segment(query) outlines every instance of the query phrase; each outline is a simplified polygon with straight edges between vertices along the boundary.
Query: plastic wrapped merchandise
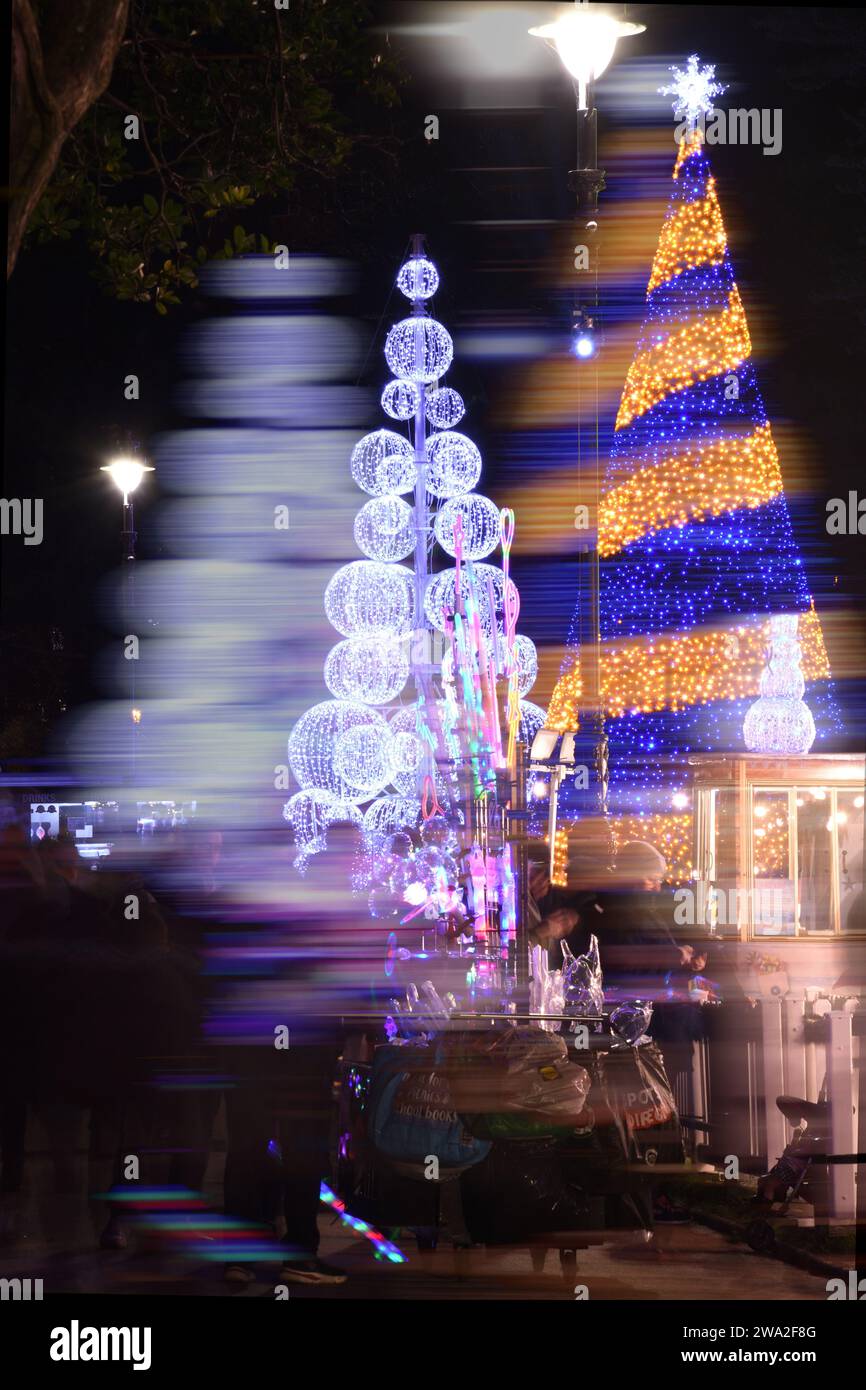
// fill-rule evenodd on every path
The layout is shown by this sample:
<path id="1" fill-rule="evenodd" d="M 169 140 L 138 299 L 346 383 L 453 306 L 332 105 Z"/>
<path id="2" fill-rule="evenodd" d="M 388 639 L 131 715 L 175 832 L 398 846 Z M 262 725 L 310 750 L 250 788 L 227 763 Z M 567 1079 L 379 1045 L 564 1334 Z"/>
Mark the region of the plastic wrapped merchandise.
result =
<path id="1" fill-rule="evenodd" d="M 557 969 L 551 970 L 548 961 L 548 951 L 546 946 L 535 945 L 530 950 L 530 972 L 529 1005 L 531 1013 L 562 1015 L 564 1011 L 564 989 L 562 971 Z M 553 1020 L 548 1021 L 540 1019 L 537 1026 L 547 1032 L 557 1032 L 561 1024 Z"/>
<path id="2" fill-rule="evenodd" d="M 569 1060 L 566 1040 L 534 1027 L 511 1027 L 495 1032 L 456 1034 L 442 1039 L 442 1060 L 447 1072 L 455 1106 L 461 1114 L 474 1117 L 484 1116 L 486 1133 L 513 1135 L 573 1131 L 586 1125 L 585 1102 L 592 1082 L 586 1068 Z"/>
<path id="3" fill-rule="evenodd" d="M 662 1054 L 654 1041 L 632 1047 L 611 1050 L 604 1062 L 605 1081 L 610 1104 L 617 1119 L 623 1122 L 639 1156 L 649 1163 L 661 1162 L 680 1163 L 684 1158 L 680 1126 L 672 1087 L 667 1075 Z"/>
<path id="4" fill-rule="evenodd" d="M 603 980 L 597 936 L 591 935 L 588 950 L 583 956 L 575 957 L 565 941 L 560 943 L 564 962 L 562 972 L 564 992 L 564 1010 L 567 1015 L 581 1015 L 591 1017 L 601 1017 L 604 1005 Z"/>
<path id="5" fill-rule="evenodd" d="M 621 1041 L 629 1046 L 635 1046 L 650 1041 L 647 1031 L 653 1014 L 653 1004 L 649 1001 L 634 1000 L 625 1002 L 612 1011 L 610 1018 L 611 1029 Z"/>

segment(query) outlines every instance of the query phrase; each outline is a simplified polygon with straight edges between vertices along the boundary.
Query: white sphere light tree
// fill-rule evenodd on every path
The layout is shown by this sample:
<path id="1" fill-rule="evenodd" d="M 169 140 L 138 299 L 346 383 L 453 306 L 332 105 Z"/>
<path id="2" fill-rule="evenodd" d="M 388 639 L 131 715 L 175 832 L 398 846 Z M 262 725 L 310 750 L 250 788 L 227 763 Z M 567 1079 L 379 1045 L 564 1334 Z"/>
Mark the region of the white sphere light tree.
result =
<path id="1" fill-rule="evenodd" d="M 388 332 L 384 352 L 391 375 L 379 398 L 390 425 L 367 433 L 352 449 L 349 471 L 366 498 L 354 521 L 354 540 L 365 558 L 341 565 L 325 588 L 324 610 L 340 637 L 325 659 L 324 682 L 333 697 L 303 714 L 289 737 L 289 765 L 300 788 L 283 810 L 294 831 L 297 868 L 327 847 L 328 827 L 345 819 L 361 827 L 369 851 L 368 868 L 355 882 L 370 891 L 370 911 L 376 918 L 398 913 L 402 902 L 421 901 L 456 872 L 457 831 L 465 823 L 456 773 L 466 721 L 459 701 L 471 687 L 465 675 L 467 651 L 472 659 L 469 612 L 475 610 L 480 664 L 511 683 L 513 728 L 526 732 L 529 706 L 522 700 L 538 672 L 534 644 L 513 631 L 520 600 L 507 572 L 513 522 L 491 500 L 472 491 L 482 475 L 482 456 L 472 440 L 454 429 L 466 413 L 462 396 L 442 381 L 454 358 L 449 331 L 431 315 L 429 302 L 439 286 L 439 271 L 418 251 L 400 269 L 396 286 L 411 303 L 411 313 Z M 461 648 L 455 644 L 443 663 L 443 642 L 462 621 Z M 501 547 L 504 566 L 478 563 Z M 454 680 L 454 652 L 465 674 L 462 682 Z M 465 621 L 453 616 L 469 602 Z"/>

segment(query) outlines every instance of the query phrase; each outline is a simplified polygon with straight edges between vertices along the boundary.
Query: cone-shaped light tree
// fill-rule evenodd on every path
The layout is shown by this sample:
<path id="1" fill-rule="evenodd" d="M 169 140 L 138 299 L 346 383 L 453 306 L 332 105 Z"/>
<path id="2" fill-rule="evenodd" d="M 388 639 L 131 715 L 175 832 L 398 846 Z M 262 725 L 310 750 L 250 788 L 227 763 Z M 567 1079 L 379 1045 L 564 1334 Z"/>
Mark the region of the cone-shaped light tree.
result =
<path id="1" fill-rule="evenodd" d="M 792 530 L 773 433 L 759 391 L 744 308 L 735 280 L 716 189 L 695 117 L 708 107 L 697 90 L 713 75 L 693 58 L 674 86 L 676 108 L 689 122 L 674 165 L 672 191 L 649 280 L 642 329 L 623 390 L 599 508 L 601 692 L 610 744 L 610 810 L 665 813 L 684 782 L 684 758 L 693 751 L 806 752 L 815 736 L 825 741 L 838 725 L 826 649 Z M 549 726 L 576 728 L 581 704 L 580 652 L 571 648 L 548 711 Z"/>

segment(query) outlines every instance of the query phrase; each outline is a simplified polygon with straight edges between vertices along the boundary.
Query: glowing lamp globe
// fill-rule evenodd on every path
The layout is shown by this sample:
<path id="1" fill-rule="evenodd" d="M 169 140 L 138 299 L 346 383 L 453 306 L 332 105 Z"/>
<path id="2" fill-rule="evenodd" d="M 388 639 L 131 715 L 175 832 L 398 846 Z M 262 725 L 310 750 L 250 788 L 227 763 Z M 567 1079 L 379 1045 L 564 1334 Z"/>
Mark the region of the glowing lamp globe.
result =
<path id="1" fill-rule="evenodd" d="M 613 57 L 618 39 L 644 32 L 645 26 L 618 20 L 597 11 L 596 7 L 577 5 L 552 23 L 530 29 L 529 33 L 545 40 L 554 47 L 565 67 L 578 84 L 580 110 L 587 109 L 587 87 L 604 73 Z"/>
<path id="2" fill-rule="evenodd" d="M 374 496 L 379 496 L 388 493 L 405 493 L 411 491 L 414 487 L 417 474 L 412 447 L 407 439 L 390 430 L 380 429 L 365 436 L 354 446 L 350 466 L 353 479 L 362 490 Z"/>
<path id="3" fill-rule="evenodd" d="M 387 726 L 381 715 L 367 706 L 351 701 L 329 700 L 312 707 L 303 714 L 293 729 L 288 741 L 288 762 L 294 777 L 302 789 L 313 789 L 329 792 L 341 799 L 355 800 L 351 790 L 336 768 L 334 760 L 335 747 L 343 735 L 359 727 L 372 727 L 387 731 Z"/>
<path id="4" fill-rule="evenodd" d="M 139 486 L 146 472 L 155 471 L 152 466 L 142 464 L 139 460 L 129 457 L 121 457 L 101 467 L 100 471 L 105 471 L 116 485 L 123 495 L 124 504 L 128 502 L 129 497 Z"/>
<path id="5" fill-rule="evenodd" d="M 572 350 L 575 356 L 583 360 L 587 360 L 594 356 L 596 349 L 596 341 L 594 335 L 587 330 L 583 329 L 575 333 L 572 342 Z"/>
<path id="6" fill-rule="evenodd" d="M 340 642 L 331 651 L 325 661 L 324 677 L 327 687 L 336 698 L 374 705 L 387 704 L 398 697 L 404 688 L 409 677 L 409 655 L 406 643 L 392 639 L 376 637 L 354 637 Z"/>
<path id="7" fill-rule="evenodd" d="M 405 421 L 415 416 L 420 404 L 420 392 L 416 382 L 396 379 L 388 383 L 381 394 L 381 405 L 386 414 L 393 419 Z"/>
<path id="8" fill-rule="evenodd" d="M 414 258 L 404 263 L 397 276 L 397 287 L 408 300 L 426 300 L 435 295 L 440 283 L 439 274 L 434 264 L 425 258 Z"/>
<path id="9" fill-rule="evenodd" d="M 482 467 L 481 455 L 476 445 L 465 435 L 451 430 L 432 436 L 427 442 L 427 465 L 426 487 L 428 492 L 437 498 L 448 499 L 469 491 L 474 488 L 480 478 Z"/>
<path id="10" fill-rule="evenodd" d="M 447 372 L 453 358 L 453 344 L 450 334 L 439 321 L 419 316 L 403 320 L 394 325 L 388 333 L 385 346 L 385 356 L 389 367 L 395 377 L 412 380 L 417 383 L 429 384 L 437 380 Z"/>
<path id="11" fill-rule="evenodd" d="M 325 591 L 324 602 L 326 614 L 333 627 L 344 636 L 362 635 L 395 637 L 407 634 L 412 626 L 414 614 L 414 588 L 412 572 L 403 566 L 383 564 L 370 560 L 352 562 L 338 570 L 332 577 Z"/>
<path id="12" fill-rule="evenodd" d="M 465 559 L 482 559 L 492 553 L 500 543 L 501 533 L 500 509 L 489 499 L 479 494 L 469 493 L 449 500 L 440 509 L 434 521 L 434 532 L 439 545 L 452 557 L 456 557 L 455 523 L 459 517 L 463 525 L 462 554 Z"/>
<path id="13" fill-rule="evenodd" d="M 412 509 L 398 497 L 391 494 L 373 498 L 363 506 L 356 516 L 354 524 L 354 538 L 359 549 L 371 559 L 385 563 L 403 560 L 412 553 L 415 545 L 415 534 Z"/>
<path id="14" fill-rule="evenodd" d="M 452 388 L 441 388 L 426 394 L 425 411 L 428 422 L 436 429 L 451 429 L 460 422 L 465 413 L 465 405 L 461 395 Z"/>

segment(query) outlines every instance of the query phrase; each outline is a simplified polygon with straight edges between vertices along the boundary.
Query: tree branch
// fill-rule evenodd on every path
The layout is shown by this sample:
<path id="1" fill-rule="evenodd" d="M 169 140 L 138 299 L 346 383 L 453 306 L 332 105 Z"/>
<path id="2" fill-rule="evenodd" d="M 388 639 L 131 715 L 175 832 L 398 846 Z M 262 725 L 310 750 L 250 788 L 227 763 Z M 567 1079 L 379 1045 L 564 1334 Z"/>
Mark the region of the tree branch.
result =
<path id="1" fill-rule="evenodd" d="M 12 0 L 12 76 L 10 146 L 10 185 L 7 276 L 13 271 L 26 227 L 51 177 L 68 134 L 107 86 L 127 23 L 129 0 L 51 0 L 41 30 L 30 0 Z"/>

